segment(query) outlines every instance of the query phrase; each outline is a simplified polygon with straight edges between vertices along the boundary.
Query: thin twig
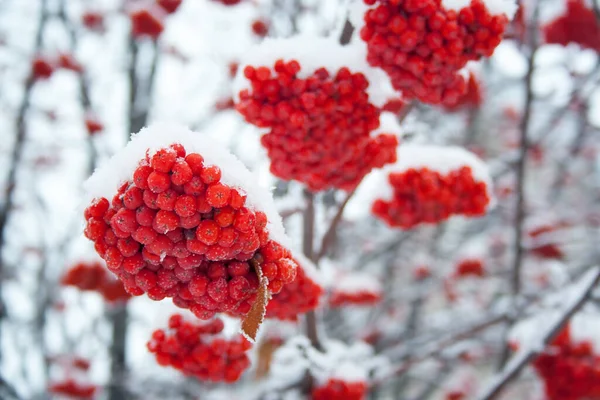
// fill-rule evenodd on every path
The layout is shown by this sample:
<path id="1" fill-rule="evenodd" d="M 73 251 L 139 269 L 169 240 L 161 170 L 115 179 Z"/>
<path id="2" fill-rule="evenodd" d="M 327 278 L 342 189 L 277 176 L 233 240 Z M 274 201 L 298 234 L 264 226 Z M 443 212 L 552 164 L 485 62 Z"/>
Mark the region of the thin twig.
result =
<path id="1" fill-rule="evenodd" d="M 315 217 L 314 194 L 307 189 L 305 189 L 304 194 L 306 205 L 304 212 L 303 231 L 303 253 L 309 260 L 314 261 L 314 231 Z M 306 333 L 313 346 L 317 349 L 321 350 L 322 348 L 319 338 L 315 311 L 309 311 L 306 315 Z"/>
<path id="2" fill-rule="evenodd" d="M 517 164 L 516 202 L 515 231 L 513 246 L 515 250 L 515 254 L 512 265 L 511 282 L 511 289 L 513 302 L 513 306 L 516 307 L 517 299 L 521 291 L 521 271 L 523 262 L 524 250 L 522 243 L 524 226 L 524 221 L 526 216 L 525 203 L 525 196 L 527 155 L 529 147 L 528 134 L 530 123 L 534 98 L 533 89 L 533 75 L 535 67 L 535 61 L 537 50 L 537 23 L 539 12 L 539 4 L 536 3 L 532 20 L 530 24 L 531 52 L 528 62 L 528 71 L 525 80 L 525 91 L 526 93 L 524 113 L 520 125 L 520 155 Z M 503 367 L 510 353 L 508 343 L 505 343 L 500 359 L 499 366 Z"/>
<path id="3" fill-rule="evenodd" d="M 325 256 L 335 240 L 337 228 L 342 218 L 345 209 L 349 201 L 352 197 L 356 191 L 356 188 L 346 195 L 345 199 L 340 204 L 335 215 L 332 220 L 327 230 L 322 239 L 319 251 L 315 258 L 315 262 L 318 262 L 321 258 Z"/>

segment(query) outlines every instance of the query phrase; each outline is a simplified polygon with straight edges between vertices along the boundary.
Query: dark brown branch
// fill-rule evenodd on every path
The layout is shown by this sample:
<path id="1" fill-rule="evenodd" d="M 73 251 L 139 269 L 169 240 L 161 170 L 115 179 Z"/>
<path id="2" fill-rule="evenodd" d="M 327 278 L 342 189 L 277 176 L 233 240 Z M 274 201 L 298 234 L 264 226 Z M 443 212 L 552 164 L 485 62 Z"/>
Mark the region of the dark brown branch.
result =
<path id="1" fill-rule="evenodd" d="M 320 248 L 318 253 L 315 258 L 315 262 L 317 262 L 326 255 L 329 249 L 335 241 L 336 231 L 339 224 L 342 218 L 345 209 L 349 201 L 355 193 L 356 189 L 347 194 L 345 198 L 339 206 L 336 213 L 331 222 L 327 230 L 322 239 Z"/>
<path id="2" fill-rule="evenodd" d="M 6 316 L 6 312 L 5 305 L 2 299 L 2 286 L 5 275 L 4 254 L 8 220 L 15 203 L 15 191 L 17 183 L 17 172 L 20 165 L 27 136 L 27 125 L 26 118 L 30 108 L 32 92 L 35 84 L 35 78 L 32 71 L 30 72 L 25 82 L 24 92 L 22 100 L 17 113 L 15 125 L 16 127 L 16 135 L 15 142 L 10 157 L 7 181 L 5 189 L 5 199 L 3 207 L 0 210 L 0 320 Z M 34 53 L 39 53 L 43 45 L 43 35 L 48 18 L 48 0 L 42 0 L 41 5 L 34 47 Z"/>
<path id="3" fill-rule="evenodd" d="M 354 33 L 354 28 L 353 26 L 348 19 L 345 22 L 340 38 L 340 44 L 345 45 L 349 43 L 352 37 L 353 31 Z"/>
<path id="4" fill-rule="evenodd" d="M 305 189 L 304 194 L 306 205 L 304 213 L 303 230 L 303 253 L 309 260 L 314 261 L 314 229 L 315 217 L 314 194 L 307 189 Z M 306 315 L 306 333 L 313 346 L 317 349 L 322 349 L 318 334 L 318 330 L 316 316 L 314 311 L 309 311 Z"/>
<path id="5" fill-rule="evenodd" d="M 517 177 L 516 190 L 516 196 L 515 235 L 513 245 L 515 252 L 511 270 L 512 271 L 510 280 L 513 305 L 515 308 L 517 299 L 521 291 L 521 271 L 523 262 L 524 250 L 522 243 L 523 238 L 524 222 L 526 215 L 526 204 L 525 195 L 527 158 L 529 147 L 529 143 L 528 134 L 530 123 L 534 98 L 533 89 L 533 75 L 535 67 L 535 62 L 538 44 L 537 41 L 537 24 L 539 12 L 539 5 L 536 3 L 533 16 L 529 26 L 531 45 L 531 53 L 528 60 L 528 70 L 525 80 L 525 107 L 522 119 L 520 125 L 520 153 L 516 168 Z M 499 366 L 503 367 L 511 351 L 506 342 L 500 358 Z"/>
<path id="6" fill-rule="evenodd" d="M 595 267 L 580 279 L 583 287 L 581 291 L 564 310 L 561 316 L 547 331 L 542 337 L 542 347 L 547 346 L 560 332 L 569 319 L 583 306 L 593 290 L 600 281 L 600 267 Z M 533 346 L 530 346 L 527 350 L 516 356 L 484 391 L 478 400 L 491 400 L 496 398 L 501 392 L 534 358 L 542 348 Z"/>

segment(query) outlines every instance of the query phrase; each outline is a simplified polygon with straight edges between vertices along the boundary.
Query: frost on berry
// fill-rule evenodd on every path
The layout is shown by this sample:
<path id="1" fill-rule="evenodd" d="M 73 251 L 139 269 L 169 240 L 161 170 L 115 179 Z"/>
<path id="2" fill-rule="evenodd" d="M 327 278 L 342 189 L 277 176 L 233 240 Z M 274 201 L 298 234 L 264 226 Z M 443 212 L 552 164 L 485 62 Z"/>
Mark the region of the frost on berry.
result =
<path id="1" fill-rule="evenodd" d="M 263 296 L 278 293 L 295 279 L 297 266 L 285 244 L 287 239 L 269 193 L 254 184 L 252 175 L 230 153 L 205 139 L 198 143 L 190 131 L 160 125 L 136 135 L 124 150 L 93 176 L 87 184 L 91 203 L 84 213 L 87 223 L 84 233 L 93 242 L 98 253 L 106 262 L 108 268 L 122 281 L 126 291 L 134 297 L 146 293 L 153 301 L 169 298 L 179 307 L 191 310 L 200 319 L 210 319 L 217 313 L 227 313 L 234 316 L 246 316 L 260 293 L 260 269 L 266 270 Z"/>
<path id="2" fill-rule="evenodd" d="M 475 217 L 484 215 L 491 204 L 491 185 L 488 171 L 484 163 L 471 153 L 456 147 L 446 147 L 406 145 L 399 148 L 399 162 L 384 171 L 391 191 L 382 198 L 375 200 L 372 206 L 372 213 L 392 227 L 410 229 L 422 223 L 438 223 L 456 215 Z"/>
<path id="3" fill-rule="evenodd" d="M 205 322 L 192 322 L 185 319 L 180 314 L 174 314 L 169 320 L 169 327 L 164 330 L 156 330 L 147 344 L 148 350 L 155 355 L 158 364 L 162 366 L 169 366 L 180 371 L 187 376 L 192 376 L 200 380 L 206 381 L 231 383 L 237 381 L 245 370 L 250 366 L 250 360 L 246 352 L 253 346 L 240 334 L 230 338 L 223 335 L 224 323 L 220 318 Z"/>
<path id="4" fill-rule="evenodd" d="M 282 291 L 273 296 L 267 307 L 266 318 L 275 318 L 275 319 L 296 321 L 298 317 L 307 312 L 316 309 L 319 304 L 320 299 L 324 291 L 323 286 L 320 284 L 317 270 L 311 262 L 300 255 L 295 255 L 298 266 L 295 279 L 293 282 L 283 287 Z"/>
<path id="5" fill-rule="evenodd" d="M 305 183 L 313 191 L 337 188 L 349 191 L 355 188 L 362 178 L 374 168 L 379 168 L 396 160 L 397 138 L 392 134 L 371 135 L 379 126 L 380 110 L 378 87 L 381 82 L 371 82 L 363 67 L 353 65 L 347 49 L 329 45 L 329 41 L 316 41 L 317 48 L 329 52 L 329 57 L 339 59 L 339 63 L 325 63 L 321 65 L 310 61 L 302 51 L 295 55 L 288 55 L 284 47 L 295 48 L 303 43 L 300 39 L 266 40 L 247 61 L 238 74 L 236 91 L 237 101 L 236 108 L 248 122 L 266 130 L 260 141 L 271 159 L 271 172 L 283 180 L 295 180 Z M 348 65 L 341 64 L 348 58 Z"/>
<path id="6" fill-rule="evenodd" d="M 330 291 L 329 303 L 332 308 L 350 305 L 366 306 L 375 304 L 382 300 L 383 289 L 379 281 L 369 274 L 363 273 L 346 272 L 337 277 L 332 284 Z"/>
<path id="7" fill-rule="evenodd" d="M 459 9 L 453 9 L 447 5 L 450 1 L 430 0 L 364 0 L 365 4 L 371 6 L 364 14 L 360 37 L 367 45 L 367 60 L 370 65 L 381 68 L 389 75 L 395 89 L 400 90 L 407 99 L 415 98 L 425 103 L 451 105 L 455 104 L 467 88 L 466 80 L 460 71 L 468 62 L 491 56 L 495 49 L 500 43 L 509 20 L 507 15 L 512 13 L 514 6 L 510 1 L 507 7 L 496 8 L 493 3 L 483 0 L 472 0 Z"/>
<path id="8" fill-rule="evenodd" d="M 123 284 L 112 276 L 99 262 L 79 262 L 70 268 L 62 278 L 60 283 L 65 286 L 72 286 L 77 288 L 82 291 L 98 292 L 106 301 L 111 302 L 127 301 L 131 296 L 124 290 Z"/>
<path id="9" fill-rule="evenodd" d="M 543 29 L 546 42 L 566 46 L 570 43 L 575 43 L 585 48 L 600 52 L 600 26 L 596 14 L 593 9 L 588 7 L 584 0 L 568 0 L 565 13 L 546 25 Z"/>

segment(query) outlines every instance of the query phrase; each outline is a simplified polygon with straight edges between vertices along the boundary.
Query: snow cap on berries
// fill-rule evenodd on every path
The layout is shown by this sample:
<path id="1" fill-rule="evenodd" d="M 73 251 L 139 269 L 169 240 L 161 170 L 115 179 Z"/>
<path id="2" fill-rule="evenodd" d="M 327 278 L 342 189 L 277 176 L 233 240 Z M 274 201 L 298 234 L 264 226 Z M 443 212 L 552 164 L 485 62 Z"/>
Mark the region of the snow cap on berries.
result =
<path id="1" fill-rule="evenodd" d="M 140 161 L 147 155 L 151 156 L 161 149 L 166 148 L 175 143 L 182 145 L 188 153 L 197 153 L 203 156 L 205 165 L 217 165 L 221 170 L 221 182 L 232 187 L 241 188 L 247 196 L 246 206 L 264 212 L 267 217 L 267 228 L 272 239 L 284 246 L 289 247 L 290 241 L 286 234 L 280 217 L 270 192 L 259 184 L 256 178 L 237 158 L 221 145 L 210 138 L 190 130 L 180 125 L 165 123 L 155 123 L 136 134 L 132 134 L 131 140 L 124 149 L 116 154 L 109 160 L 98 168 L 94 173 L 84 184 L 85 193 L 83 199 L 86 206 L 94 199 L 103 197 L 111 199 L 121 185 L 129 181 Z"/>
<path id="2" fill-rule="evenodd" d="M 345 67 L 354 73 L 359 72 L 364 74 L 370 84 L 367 90 L 370 102 L 376 106 L 381 107 L 388 101 L 399 96 L 392 87 L 389 79 L 384 72 L 369 66 L 366 61 L 366 49 L 362 46 L 351 45 L 341 46 L 336 38 L 329 38 L 307 35 L 300 35 L 289 38 L 266 38 L 260 43 L 251 48 L 244 56 L 240 62 L 237 74 L 234 80 L 233 89 L 234 100 L 238 103 L 240 92 L 245 89 L 250 89 L 250 83 L 244 75 L 244 69 L 248 66 L 267 66 L 271 69 L 276 61 L 281 59 L 285 61 L 296 60 L 300 63 L 301 68 L 298 74 L 298 78 L 307 78 L 320 68 L 325 68 L 332 76 L 340 69 Z"/>

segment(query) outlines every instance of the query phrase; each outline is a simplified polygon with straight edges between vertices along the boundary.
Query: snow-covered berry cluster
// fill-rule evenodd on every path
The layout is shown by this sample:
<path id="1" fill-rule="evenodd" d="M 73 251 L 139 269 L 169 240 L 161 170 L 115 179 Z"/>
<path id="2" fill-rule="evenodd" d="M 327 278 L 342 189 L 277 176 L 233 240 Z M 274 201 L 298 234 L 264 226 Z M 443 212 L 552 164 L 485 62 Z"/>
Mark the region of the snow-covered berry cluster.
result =
<path id="1" fill-rule="evenodd" d="M 209 319 L 220 311 L 240 316 L 247 314 L 255 298 L 259 284 L 258 269 L 267 280 L 270 293 L 278 293 L 285 285 L 294 281 L 297 267 L 288 250 L 270 238 L 267 215 L 247 202 L 246 192 L 238 186 L 229 185 L 222 181 L 222 172 L 218 166 L 205 163 L 202 154 L 187 151 L 181 144 L 173 144 L 165 147 L 157 146 L 152 153 L 148 148 L 158 136 L 181 133 L 180 138 L 185 141 L 192 132 L 174 130 L 164 131 L 160 127 L 138 134 L 115 163 L 126 162 L 133 172 L 119 171 L 121 185 L 112 200 L 95 195 L 91 205 L 85 210 L 86 228 L 84 232 L 87 238 L 94 242 L 96 251 L 106 262 L 107 267 L 122 281 L 127 292 L 136 296 L 146 293 L 153 301 L 171 297 L 177 306 L 189 309 L 200 319 Z M 94 175 L 90 180 L 107 187 L 102 194 L 115 189 L 101 180 L 110 179 L 112 172 L 109 168 Z M 247 175 L 251 174 L 230 154 L 225 153 L 220 160 L 243 169 Z M 139 150 L 146 152 L 146 156 L 135 164 Z M 210 150 L 209 156 L 215 158 L 219 148 Z M 224 172 L 228 179 L 234 174 L 233 168 Z"/>
<path id="2" fill-rule="evenodd" d="M 359 35 L 367 44 L 368 53 L 367 60 L 373 66 L 382 68 L 390 77 L 395 89 L 400 90 L 406 98 L 415 98 L 426 103 L 451 105 L 457 102 L 467 87 L 465 78 L 460 71 L 468 61 L 476 61 L 483 57 L 489 57 L 502 40 L 502 36 L 509 21 L 503 10 L 489 10 L 484 0 L 473 0 L 457 10 L 446 7 L 443 0 L 363 0 L 370 7 L 364 15 L 364 24 Z"/>
<path id="3" fill-rule="evenodd" d="M 322 385 L 315 387 L 312 392 L 311 397 L 314 400 L 361 400 L 366 398 L 367 386 L 365 382 L 358 381 L 356 382 L 350 381 L 350 382 L 337 378 L 331 378 Z"/>
<path id="4" fill-rule="evenodd" d="M 246 352 L 253 346 L 243 336 L 238 334 L 233 338 L 227 338 L 221 335 L 224 328 L 223 320 L 219 319 L 201 323 L 186 321 L 180 314 L 170 316 L 168 330 L 156 330 L 147 345 L 150 352 L 155 354 L 158 364 L 175 368 L 188 376 L 193 376 L 201 380 L 208 380 L 216 382 L 235 382 L 250 365 L 250 360 Z"/>
<path id="5" fill-rule="evenodd" d="M 490 200 L 485 183 L 476 181 L 470 167 L 463 167 L 446 175 L 427 168 L 411 169 L 389 175 L 389 182 L 394 191 L 392 199 L 388 201 L 381 199 L 376 200 L 372 208 L 373 213 L 391 226 L 405 229 L 409 229 L 423 223 L 437 223 L 445 220 L 454 215 L 477 216 L 484 215 Z"/>
<path id="6" fill-rule="evenodd" d="M 562 15 L 544 27 L 545 42 L 553 44 L 558 44 L 564 46 L 574 42 L 584 48 L 588 48 L 600 53 L 600 26 L 595 12 L 591 8 L 587 7 L 584 0 L 568 0 L 565 14 Z"/>
<path id="7" fill-rule="evenodd" d="M 85 399 L 92 399 L 95 395 L 98 390 L 98 387 L 92 384 L 82 383 L 70 378 L 64 380 L 53 382 L 48 386 L 48 392 L 56 395 L 70 398 Z"/>
<path id="8" fill-rule="evenodd" d="M 300 315 L 315 309 L 319 305 L 319 301 L 324 291 L 323 287 L 319 284 L 317 279 L 313 279 L 313 275 L 304 271 L 312 271 L 311 265 L 305 260 L 297 262 L 299 266 L 297 270 L 296 279 L 291 283 L 287 285 L 277 294 L 272 297 L 267 306 L 266 318 L 273 318 L 283 320 L 297 320 Z"/>
<path id="9" fill-rule="evenodd" d="M 92 291 L 101 294 L 106 301 L 110 302 L 127 301 L 130 297 L 123 287 L 122 283 L 109 274 L 107 270 L 98 262 L 79 262 L 69 269 L 66 274 L 62 277 L 61 284 L 67 286 L 73 286 L 82 291 Z"/>
<path id="10" fill-rule="evenodd" d="M 244 89 L 235 94 L 240 97 L 236 108 L 248 122 L 268 131 L 260 139 L 271 160 L 271 173 L 285 180 L 295 180 L 305 183 L 313 192 L 335 187 L 348 191 L 354 189 L 364 176 L 374 168 L 379 168 L 396 160 L 397 137 L 386 133 L 372 138 L 371 133 L 379 127 L 380 109 L 373 104 L 368 93 L 370 83 L 365 74 L 350 67 L 316 67 L 309 63 L 305 67 L 301 56 L 297 59 L 279 59 L 270 63 L 266 60 L 259 60 L 244 67 L 240 78 L 246 80 Z M 271 41 L 264 44 L 265 49 L 271 45 Z M 290 41 L 289 45 L 293 47 L 296 42 Z"/>
<path id="11" fill-rule="evenodd" d="M 570 328 L 568 324 L 548 348 L 532 364 L 544 383 L 546 395 L 549 400 L 579 400 L 600 398 L 600 356 L 594 353 L 592 344 L 588 341 L 575 341 L 571 336 Z"/>
<path id="12" fill-rule="evenodd" d="M 375 279 L 372 275 L 363 273 L 345 273 L 335 279 L 330 290 L 329 305 L 333 308 L 345 306 L 349 305 L 366 306 L 375 304 L 382 300 L 383 290 L 379 281 Z"/>

